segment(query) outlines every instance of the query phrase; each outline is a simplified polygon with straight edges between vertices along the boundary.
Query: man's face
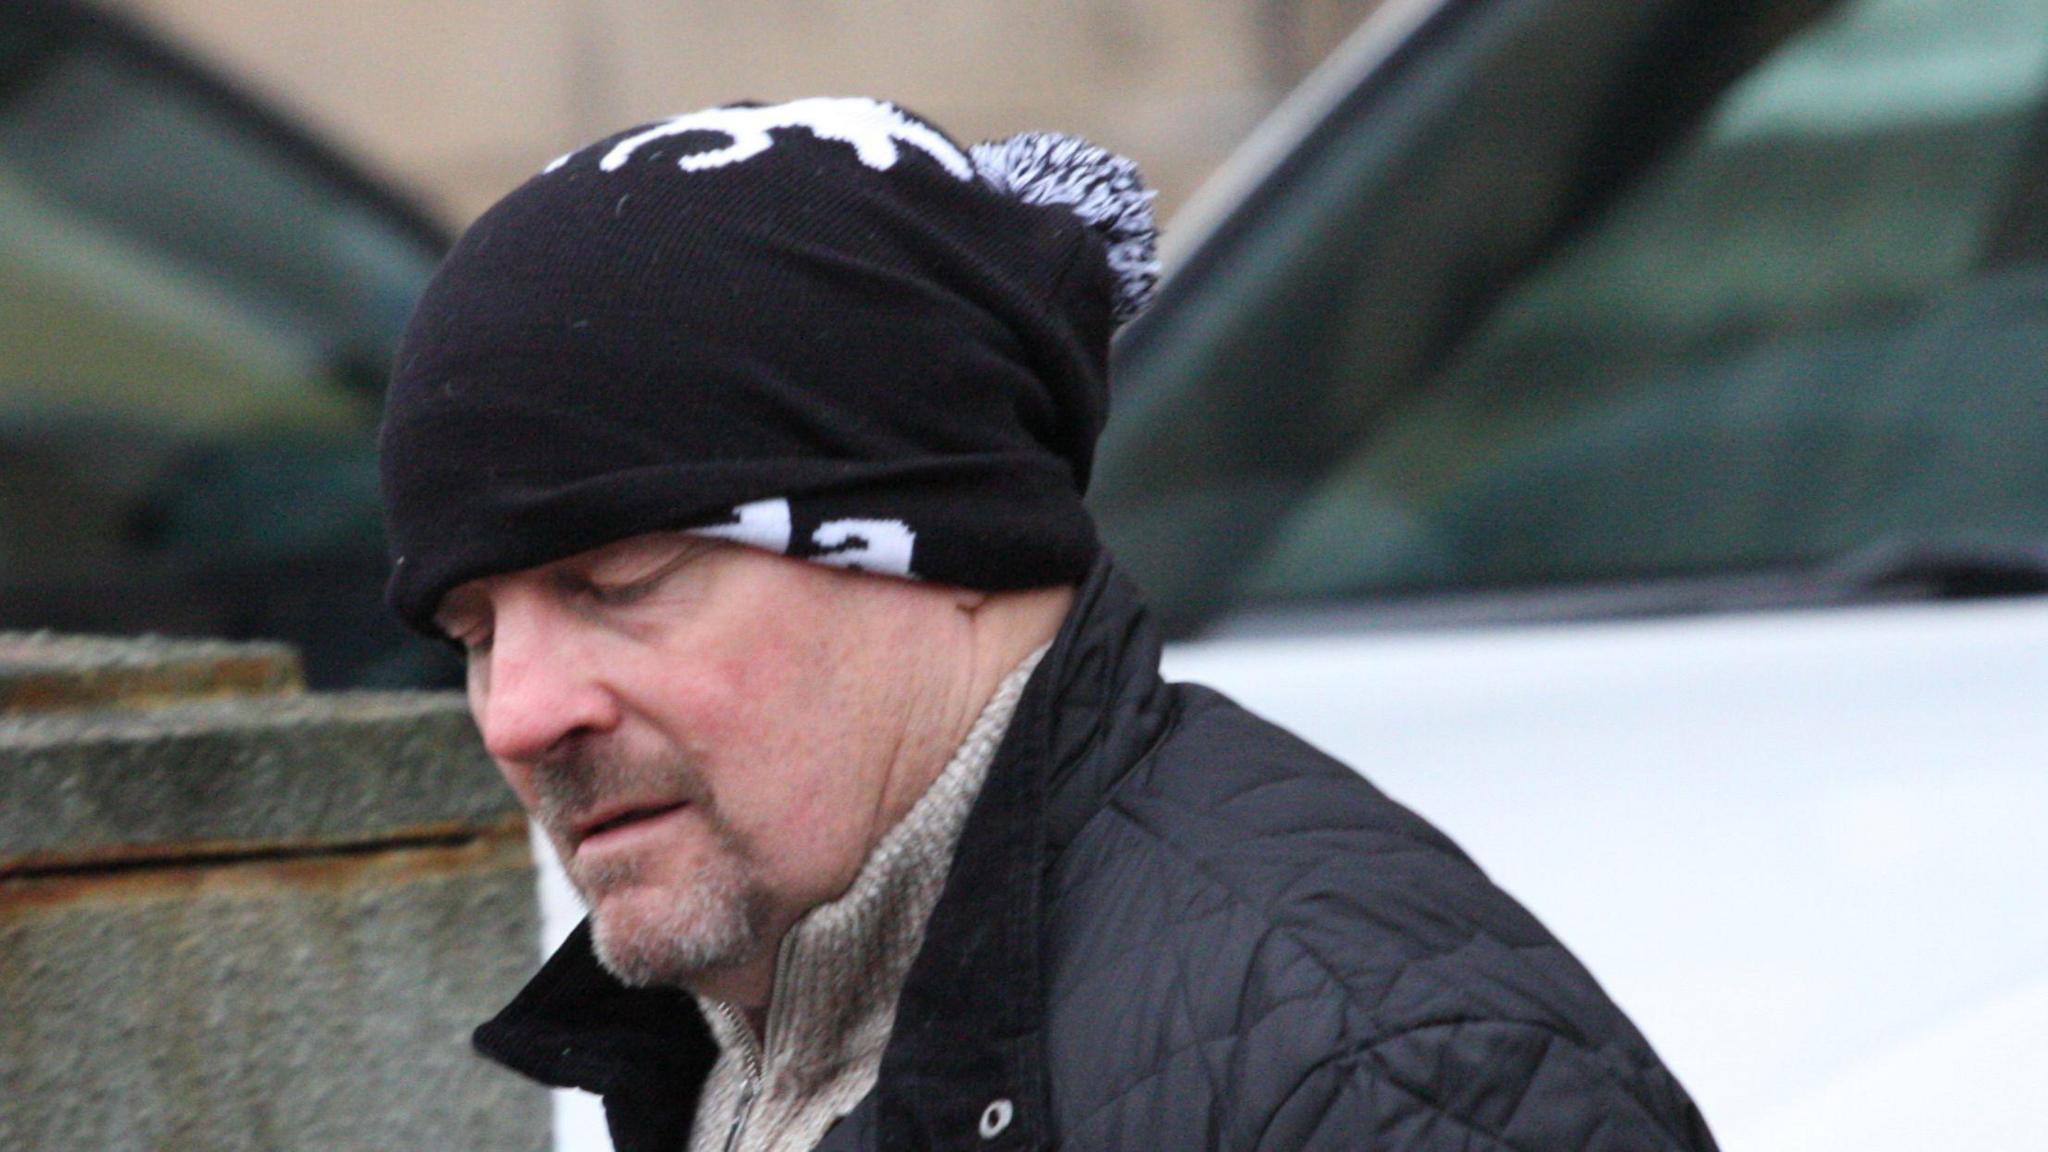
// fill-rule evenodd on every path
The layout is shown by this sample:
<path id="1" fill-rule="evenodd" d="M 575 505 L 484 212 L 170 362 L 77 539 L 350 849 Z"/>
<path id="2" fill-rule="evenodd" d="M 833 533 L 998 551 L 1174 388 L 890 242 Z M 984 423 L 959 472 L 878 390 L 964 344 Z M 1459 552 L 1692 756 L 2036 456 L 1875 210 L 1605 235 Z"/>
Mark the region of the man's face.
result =
<path id="1" fill-rule="evenodd" d="M 850 573 L 675 533 L 633 538 L 543 566 L 472 581 L 445 597 L 436 620 L 469 651 L 469 701 L 487 747 L 522 803 L 546 832 L 591 911 L 599 959 L 629 984 L 684 984 L 725 1000 L 765 999 L 774 947 L 798 916 L 845 891 L 871 848 L 923 789 L 913 765 L 945 760 L 953 724 L 943 670 L 959 665 L 964 595 L 959 590 Z"/>

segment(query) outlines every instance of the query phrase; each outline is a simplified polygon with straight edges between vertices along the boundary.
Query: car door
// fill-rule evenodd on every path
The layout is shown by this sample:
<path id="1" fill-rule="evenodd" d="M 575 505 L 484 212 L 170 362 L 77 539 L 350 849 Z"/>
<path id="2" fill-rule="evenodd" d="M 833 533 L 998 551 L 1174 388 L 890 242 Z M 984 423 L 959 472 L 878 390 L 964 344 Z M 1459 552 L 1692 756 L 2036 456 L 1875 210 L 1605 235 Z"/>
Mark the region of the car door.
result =
<path id="1" fill-rule="evenodd" d="M 1126 333 L 1093 502 L 1108 541 L 1176 635 L 1169 673 L 1216 685 L 1338 755 L 1443 827 L 1577 951 L 1687 1083 L 1730 1148 L 2007 1147 L 2048 1067 L 2029 1038 L 2048 1020 L 2048 872 L 2031 834 L 2048 812 L 2040 686 L 2048 681 L 2048 7 L 2042 0 L 1649 3 L 1390 3 L 1275 121 L 1201 203 L 1156 310 Z"/>
<path id="2" fill-rule="evenodd" d="M 300 646 L 315 685 L 446 681 L 454 665 L 385 617 L 378 594 L 386 566 L 375 495 L 374 433 L 397 332 L 446 244 L 439 227 L 296 130 L 119 18 L 68 2 L 26 0 L 0 8 L 0 627 L 284 638 Z"/>

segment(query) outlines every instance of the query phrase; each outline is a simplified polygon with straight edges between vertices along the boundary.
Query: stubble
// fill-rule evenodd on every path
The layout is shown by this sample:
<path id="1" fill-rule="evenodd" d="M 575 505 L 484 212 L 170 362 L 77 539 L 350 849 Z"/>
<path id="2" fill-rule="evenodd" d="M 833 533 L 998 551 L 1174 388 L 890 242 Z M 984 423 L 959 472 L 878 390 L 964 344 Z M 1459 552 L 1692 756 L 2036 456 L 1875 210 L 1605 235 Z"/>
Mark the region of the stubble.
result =
<path id="1" fill-rule="evenodd" d="M 645 881 L 658 862 L 632 857 L 592 862 L 564 859 L 567 876 L 592 915 L 592 942 L 599 964 L 628 987 L 692 986 L 703 976 L 740 965 L 759 953 L 767 904 L 752 850 L 723 817 L 696 769 L 679 753 L 646 758 L 624 756 L 607 744 L 574 741 L 558 749 L 536 767 L 534 816 L 556 845 L 567 845 L 575 822 L 614 798 L 653 795 L 688 800 L 712 835 L 713 849 L 685 880 L 657 889 Z"/>

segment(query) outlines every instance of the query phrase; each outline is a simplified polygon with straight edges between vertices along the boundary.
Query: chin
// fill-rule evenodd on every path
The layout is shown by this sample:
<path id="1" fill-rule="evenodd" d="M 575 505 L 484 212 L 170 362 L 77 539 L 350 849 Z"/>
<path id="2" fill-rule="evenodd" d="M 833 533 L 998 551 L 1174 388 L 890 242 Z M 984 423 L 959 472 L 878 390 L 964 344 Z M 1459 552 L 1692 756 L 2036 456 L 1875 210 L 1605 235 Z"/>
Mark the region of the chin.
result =
<path id="1" fill-rule="evenodd" d="M 670 887 L 629 883 L 591 898 L 592 941 L 597 959 L 606 970 L 629 987 L 692 986 L 703 976 L 736 967 L 755 957 L 761 948 L 763 901 L 744 869 L 729 859 L 721 859 L 701 870 L 689 884 Z"/>

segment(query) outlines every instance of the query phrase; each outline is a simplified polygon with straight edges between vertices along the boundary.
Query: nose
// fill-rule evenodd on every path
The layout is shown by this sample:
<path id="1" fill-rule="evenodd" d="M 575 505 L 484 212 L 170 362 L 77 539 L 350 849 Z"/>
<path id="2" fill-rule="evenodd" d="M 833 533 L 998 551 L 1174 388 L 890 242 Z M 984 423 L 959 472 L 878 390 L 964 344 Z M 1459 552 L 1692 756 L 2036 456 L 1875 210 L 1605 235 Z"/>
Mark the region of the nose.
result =
<path id="1" fill-rule="evenodd" d="M 495 611 L 489 650 L 477 657 L 482 667 L 472 667 L 469 689 L 471 709 L 488 752 L 503 765 L 529 765 L 569 737 L 610 731 L 619 721 L 619 703 L 604 680 L 587 638 L 579 634 L 572 621 L 559 618 L 542 603 L 509 596 Z"/>

